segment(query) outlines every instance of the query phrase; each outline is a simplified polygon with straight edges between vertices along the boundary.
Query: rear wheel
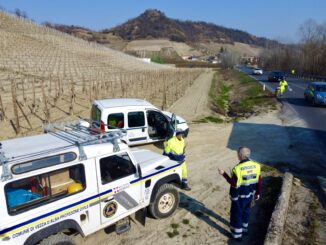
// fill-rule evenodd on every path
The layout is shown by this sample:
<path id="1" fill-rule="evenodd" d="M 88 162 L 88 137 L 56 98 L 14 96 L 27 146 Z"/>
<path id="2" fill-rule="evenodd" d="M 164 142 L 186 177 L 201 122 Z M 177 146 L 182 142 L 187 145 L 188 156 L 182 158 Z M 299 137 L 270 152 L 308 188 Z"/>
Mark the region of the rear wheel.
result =
<path id="1" fill-rule="evenodd" d="M 40 245 L 76 245 L 75 241 L 70 237 L 64 234 L 60 233 L 58 234 L 52 235 L 42 240 L 39 244 Z"/>
<path id="2" fill-rule="evenodd" d="M 150 204 L 149 209 L 150 214 L 155 218 L 158 219 L 166 218 L 173 214 L 177 208 L 179 204 L 179 194 L 175 187 L 173 185 L 169 184 L 163 184 L 159 189 L 155 195 L 155 197 L 154 202 Z"/>

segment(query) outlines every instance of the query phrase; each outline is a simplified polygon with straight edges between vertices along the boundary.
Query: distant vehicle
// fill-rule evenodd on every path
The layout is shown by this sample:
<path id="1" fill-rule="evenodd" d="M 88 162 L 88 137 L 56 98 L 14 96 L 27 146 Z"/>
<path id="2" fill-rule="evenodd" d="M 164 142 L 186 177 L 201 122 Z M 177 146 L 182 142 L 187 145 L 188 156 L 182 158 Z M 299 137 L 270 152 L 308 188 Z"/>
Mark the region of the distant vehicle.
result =
<path id="1" fill-rule="evenodd" d="M 279 82 L 281 80 L 285 79 L 285 74 L 283 72 L 279 71 L 273 71 L 269 74 L 268 79 L 268 81 L 271 82 Z"/>
<path id="2" fill-rule="evenodd" d="M 252 70 L 252 74 L 255 75 L 263 75 L 263 70 L 259 68 L 255 68 Z"/>
<path id="3" fill-rule="evenodd" d="M 306 89 L 304 93 L 304 97 L 306 101 L 311 103 L 314 105 L 326 105 L 326 82 L 311 82 Z"/>
<path id="4" fill-rule="evenodd" d="M 182 118 L 170 112 L 160 110 L 145 100 L 137 99 L 122 98 L 120 99 L 107 99 L 94 101 L 91 110 L 91 116 L 92 126 L 104 132 L 113 131 L 117 129 L 123 129 L 127 130 L 127 135 L 121 140 L 130 145 L 145 144 L 164 140 L 174 135 L 176 129 L 180 129 L 184 131 L 185 136 L 188 136 L 189 128 L 186 121 Z"/>

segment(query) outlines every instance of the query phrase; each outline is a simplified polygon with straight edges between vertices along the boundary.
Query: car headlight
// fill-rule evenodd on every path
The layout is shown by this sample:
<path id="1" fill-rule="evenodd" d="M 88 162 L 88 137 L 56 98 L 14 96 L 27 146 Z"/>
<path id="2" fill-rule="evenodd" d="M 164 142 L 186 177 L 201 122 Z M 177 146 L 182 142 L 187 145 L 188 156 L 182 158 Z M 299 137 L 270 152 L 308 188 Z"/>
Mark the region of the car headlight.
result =
<path id="1" fill-rule="evenodd" d="M 323 100 L 323 96 L 322 96 L 319 94 L 316 95 L 317 100 Z"/>

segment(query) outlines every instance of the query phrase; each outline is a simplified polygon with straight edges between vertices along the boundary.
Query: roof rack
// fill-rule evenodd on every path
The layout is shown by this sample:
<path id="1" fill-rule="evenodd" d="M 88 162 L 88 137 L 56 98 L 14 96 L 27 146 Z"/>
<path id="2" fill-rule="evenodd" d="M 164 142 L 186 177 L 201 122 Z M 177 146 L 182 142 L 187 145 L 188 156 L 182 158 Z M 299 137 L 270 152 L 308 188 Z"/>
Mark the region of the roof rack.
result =
<path id="1" fill-rule="evenodd" d="M 113 144 L 113 151 L 116 152 L 120 150 L 119 144 L 119 140 L 127 134 L 127 131 L 123 129 L 117 129 L 113 131 L 109 132 L 103 132 L 96 128 L 91 127 L 90 124 L 86 126 L 80 121 L 74 121 L 72 122 L 50 123 L 44 126 L 44 133 L 50 134 L 67 142 L 71 144 L 71 146 L 67 146 L 51 149 L 51 151 L 47 150 L 43 152 L 39 152 L 22 156 L 15 157 L 15 161 L 16 159 L 22 160 L 23 158 L 32 159 L 41 155 L 47 154 L 58 151 L 61 151 L 66 148 L 73 146 L 77 146 L 79 151 L 79 160 L 86 160 L 87 158 L 84 150 L 84 146 L 105 143 L 109 142 Z M 11 160 L 6 157 L 1 142 L 0 144 L 0 165 L 2 168 L 1 181 L 5 181 L 12 178 L 12 174 L 9 168 L 8 164 Z"/>
<path id="2" fill-rule="evenodd" d="M 113 144 L 113 151 L 116 152 L 120 150 L 119 146 L 118 141 L 127 134 L 126 130 L 121 129 L 109 132 L 103 132 L 96 128 L 85 126 L 79 121 L 70 122 L 50 123 L 44 127 L 44 132 L 53 135 L 70 143 L 77 146 L 79 150 L 79 159 L 82 160 L 88 159 L 84 151 L 83 147 L 87 145 L 98 144 L 110 142 Z"/>

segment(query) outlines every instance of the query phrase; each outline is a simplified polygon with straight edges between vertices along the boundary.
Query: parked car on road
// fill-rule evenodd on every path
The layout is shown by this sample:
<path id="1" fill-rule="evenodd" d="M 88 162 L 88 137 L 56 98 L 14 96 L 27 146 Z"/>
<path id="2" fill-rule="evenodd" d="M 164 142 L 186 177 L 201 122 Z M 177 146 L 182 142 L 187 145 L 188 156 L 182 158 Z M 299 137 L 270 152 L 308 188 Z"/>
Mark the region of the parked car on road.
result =
<path id="1" fill-rule="evenodd" d="M 122 98 L 120 99 L 107 99 L 94 101 L 91 110 L 91 116 L 92 126 L 99 129 L 104 132 L 113 131 L 117 129 L 123 129 L 127 130 L 127 135 L 121 140 L 130 145 L 145 144 L 164 140 L 174 135 L 176 129 L 181 129 L 187 137 L 189 130 L 189 128 L 185 120 L 179 116 L 177 116 L 172 113 L 160 110 L 145 100 L 137 99 Z"/>
<path id="2" fill-rule="evenodd" d="M 271 82 L 279 82 L 281 80 L 285 79 L 285 74 L 283 72 L 279 71 L 273 71 L 269 74 L 268 79 L 268 81 Z"/>
<path id="3" fill-rule="evenodd" d="M 326 82 L 311 82 L 306 89 L 304 93 L 304 97 L 306 101 L 311 103 L 314 105 L 326 105 Z"/>
<path id="4" fill-rule="evenodd" d="M 252 74 L 255 75 L 263 75 L 263 70 L 260 68 L 255 68 L 252 70 Z"/>

